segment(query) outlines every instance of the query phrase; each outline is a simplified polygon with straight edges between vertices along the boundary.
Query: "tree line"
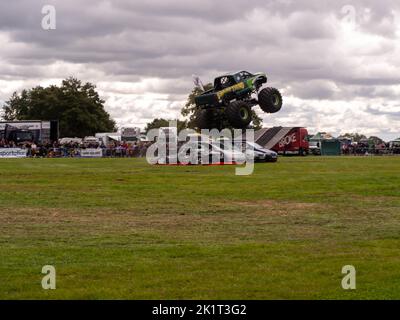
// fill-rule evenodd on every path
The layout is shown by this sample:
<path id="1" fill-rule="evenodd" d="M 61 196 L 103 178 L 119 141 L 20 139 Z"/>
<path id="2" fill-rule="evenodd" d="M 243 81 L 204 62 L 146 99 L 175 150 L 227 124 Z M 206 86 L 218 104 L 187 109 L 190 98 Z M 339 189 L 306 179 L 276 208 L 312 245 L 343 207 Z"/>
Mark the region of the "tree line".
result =
<path id="1" fill-rule="evenodd" d="M 116 124 L 104 108 L 105 101 L 101 99 L 94 85 L 90 83 L 83 83 L 79 80 L 71 77 L 62 81 L 61 87 L 53 85 L 46 87 L 38 86 L 28 90 L 24 90 L 20 93 L 14 92 L 10 99 L 3 106 L 3 117 L 6 121 L 25 120 L 59 120 L 60 137 L 79 137 L 90 136 L 97 132 L 110 132 L 116 130 Z"/>
<path id="2" fill-rule="evenodd" d="M 38 86 L 28 90 L 24 90 L 20 93 L 14 92 L 8 101 L 6 101 L 2 108 L 4 120 L 10 121 L 21 120 L 59 120 L 60 137 L 79 137 L 92 136 L 96 133 L 101 132 L 112 132 L 117 130 L 116 124 L 104 107 L 105 101 L 101 99 L 95 85 L 88 82 L 84 83 L 73 76 L 62 81 L 60 86 L 53 85 L 46 87 Z M 200 88 L 195 87 L 189 94 L 186 102 L 181 111 L 181 115 L 188 120 L 177 120 L 178 130 L 189 128 L 196 129 L 196 125 L 195 121 L 197 109 L 195 103 L 194 98 L 202 92 Z M 147 132 L 152 128 L 167 127 L 171 119 L 157 118 L 146 124 L 145 130 Z M 364 135 L 355 133 L 348 133 L 343 136 L 347 137 L 357 142 L 368 138 Z M 262 119 L 255 114 L 253 109 L 253 120 L 251 128 L 258 129 L 262 127 Z M 383 140 L 378 137 L 369 137 L 378 143 Z M 212 89 L 212 84 L 210 83 L 205 85 L 205 90 Z"/>

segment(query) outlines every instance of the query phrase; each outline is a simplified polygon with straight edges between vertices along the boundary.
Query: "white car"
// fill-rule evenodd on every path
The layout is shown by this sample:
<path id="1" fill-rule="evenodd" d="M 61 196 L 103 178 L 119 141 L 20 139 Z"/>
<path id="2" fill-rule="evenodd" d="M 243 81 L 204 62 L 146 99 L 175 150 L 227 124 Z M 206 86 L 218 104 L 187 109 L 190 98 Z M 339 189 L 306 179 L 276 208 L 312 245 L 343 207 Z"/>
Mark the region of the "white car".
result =
<path id="1" fill-rule="evenodd" d="M 221 146 L 217 143 L 205 142 L 202 141 L 198 142 L 191 142 L 187 143 L 178 151 L 179 159 L 184 160 L 183 162 L 188 163 L 194 164 L 198 163 L 207 164 L 211 164 L 216 162 L 221 163 L 233 163 L 242 164 L 246 162 L 246 155 L 238 149 L 233 146 Z"/>
<path id="2" fill-rule="evenodd" d="M 245 152 L 248 159 L 252 157 L 254 153 L 254 162 L 276 162 L 278 159 L 278 154 L 275 152 L 271 150 L 264 148 L 260 145 L 256 143 L 247 141 L 235 141 L 235 146 Z"/>

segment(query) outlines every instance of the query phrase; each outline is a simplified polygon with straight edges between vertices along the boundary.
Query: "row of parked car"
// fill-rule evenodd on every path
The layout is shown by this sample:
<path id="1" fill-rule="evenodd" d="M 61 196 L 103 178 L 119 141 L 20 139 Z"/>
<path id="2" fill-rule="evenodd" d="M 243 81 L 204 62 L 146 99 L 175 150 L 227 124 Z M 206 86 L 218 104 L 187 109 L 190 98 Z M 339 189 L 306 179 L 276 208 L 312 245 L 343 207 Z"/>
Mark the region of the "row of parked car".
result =
<path id="1" fill-rule="evenodd" d="M 193 141 L 177 144 L 177 149 L 175 150 L 169 145 L 164 155 L 159 153 L 155 156 L 157 157 L 156 162 L 162 164 L 172 163 L 175 161 L 186 164 L 201 164 L 224 163 L 243 163 L 252 159 L 256 162 L 276 162 L 278 159 L 278 154 L 271 150 L 266 149 L 256 143 L 248 141 L 228 141 L 224 140 L 210 141 L 203 140 L 199 141 Z"/>

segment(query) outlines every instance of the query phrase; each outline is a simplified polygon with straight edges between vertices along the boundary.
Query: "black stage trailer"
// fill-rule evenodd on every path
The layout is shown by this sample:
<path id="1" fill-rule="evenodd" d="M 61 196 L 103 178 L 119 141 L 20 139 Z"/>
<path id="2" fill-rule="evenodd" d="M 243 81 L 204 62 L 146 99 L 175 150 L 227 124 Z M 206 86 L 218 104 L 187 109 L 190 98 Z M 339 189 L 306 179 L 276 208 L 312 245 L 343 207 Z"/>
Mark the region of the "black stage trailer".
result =
<path id="1" fill-rule="evenodd" d="M 59 128 L 58 121 L 51 121 L 29 120 L 24 121 L 0 121 L 0 140 L 4 139 L 8 141 L 13 141 L 17 144 L 26 142 L 45 143 L 53 142 L 58 140 L 59 134 Z"/>

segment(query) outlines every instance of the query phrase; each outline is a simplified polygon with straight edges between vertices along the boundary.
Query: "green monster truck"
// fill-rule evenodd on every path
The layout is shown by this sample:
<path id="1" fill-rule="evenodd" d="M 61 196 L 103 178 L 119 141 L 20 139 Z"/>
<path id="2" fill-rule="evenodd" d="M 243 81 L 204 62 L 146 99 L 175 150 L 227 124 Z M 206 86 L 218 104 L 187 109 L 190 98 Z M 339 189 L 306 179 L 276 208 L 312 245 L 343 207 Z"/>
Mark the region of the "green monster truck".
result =
<path id="1" fill-rule="evenodd" d="M 261 86 L 268 81 L 265 73 L 260 73 L 252 74 L 246 71 L 241 71 L 236 73 L 224 75 L 219 77 L 214 80 L 214 88 L 203 93 L 195 97 L 195 103 L 197 107 L 196 118 L 196 124 L 199 129 L 211 129 L 215 128 L 220 129 L 229 125 L 234 128 L 246 128 L 252 120 L 252 115 L 251 108 L 258 104 L 264 112 L 271 113 L 276 113 L 282 108 L 282 97 L 280 93 L 277 89 L 268 87 L 260 90 Z M 253 93 L 258 94 L 258 99 L 252 98 Z"/>

